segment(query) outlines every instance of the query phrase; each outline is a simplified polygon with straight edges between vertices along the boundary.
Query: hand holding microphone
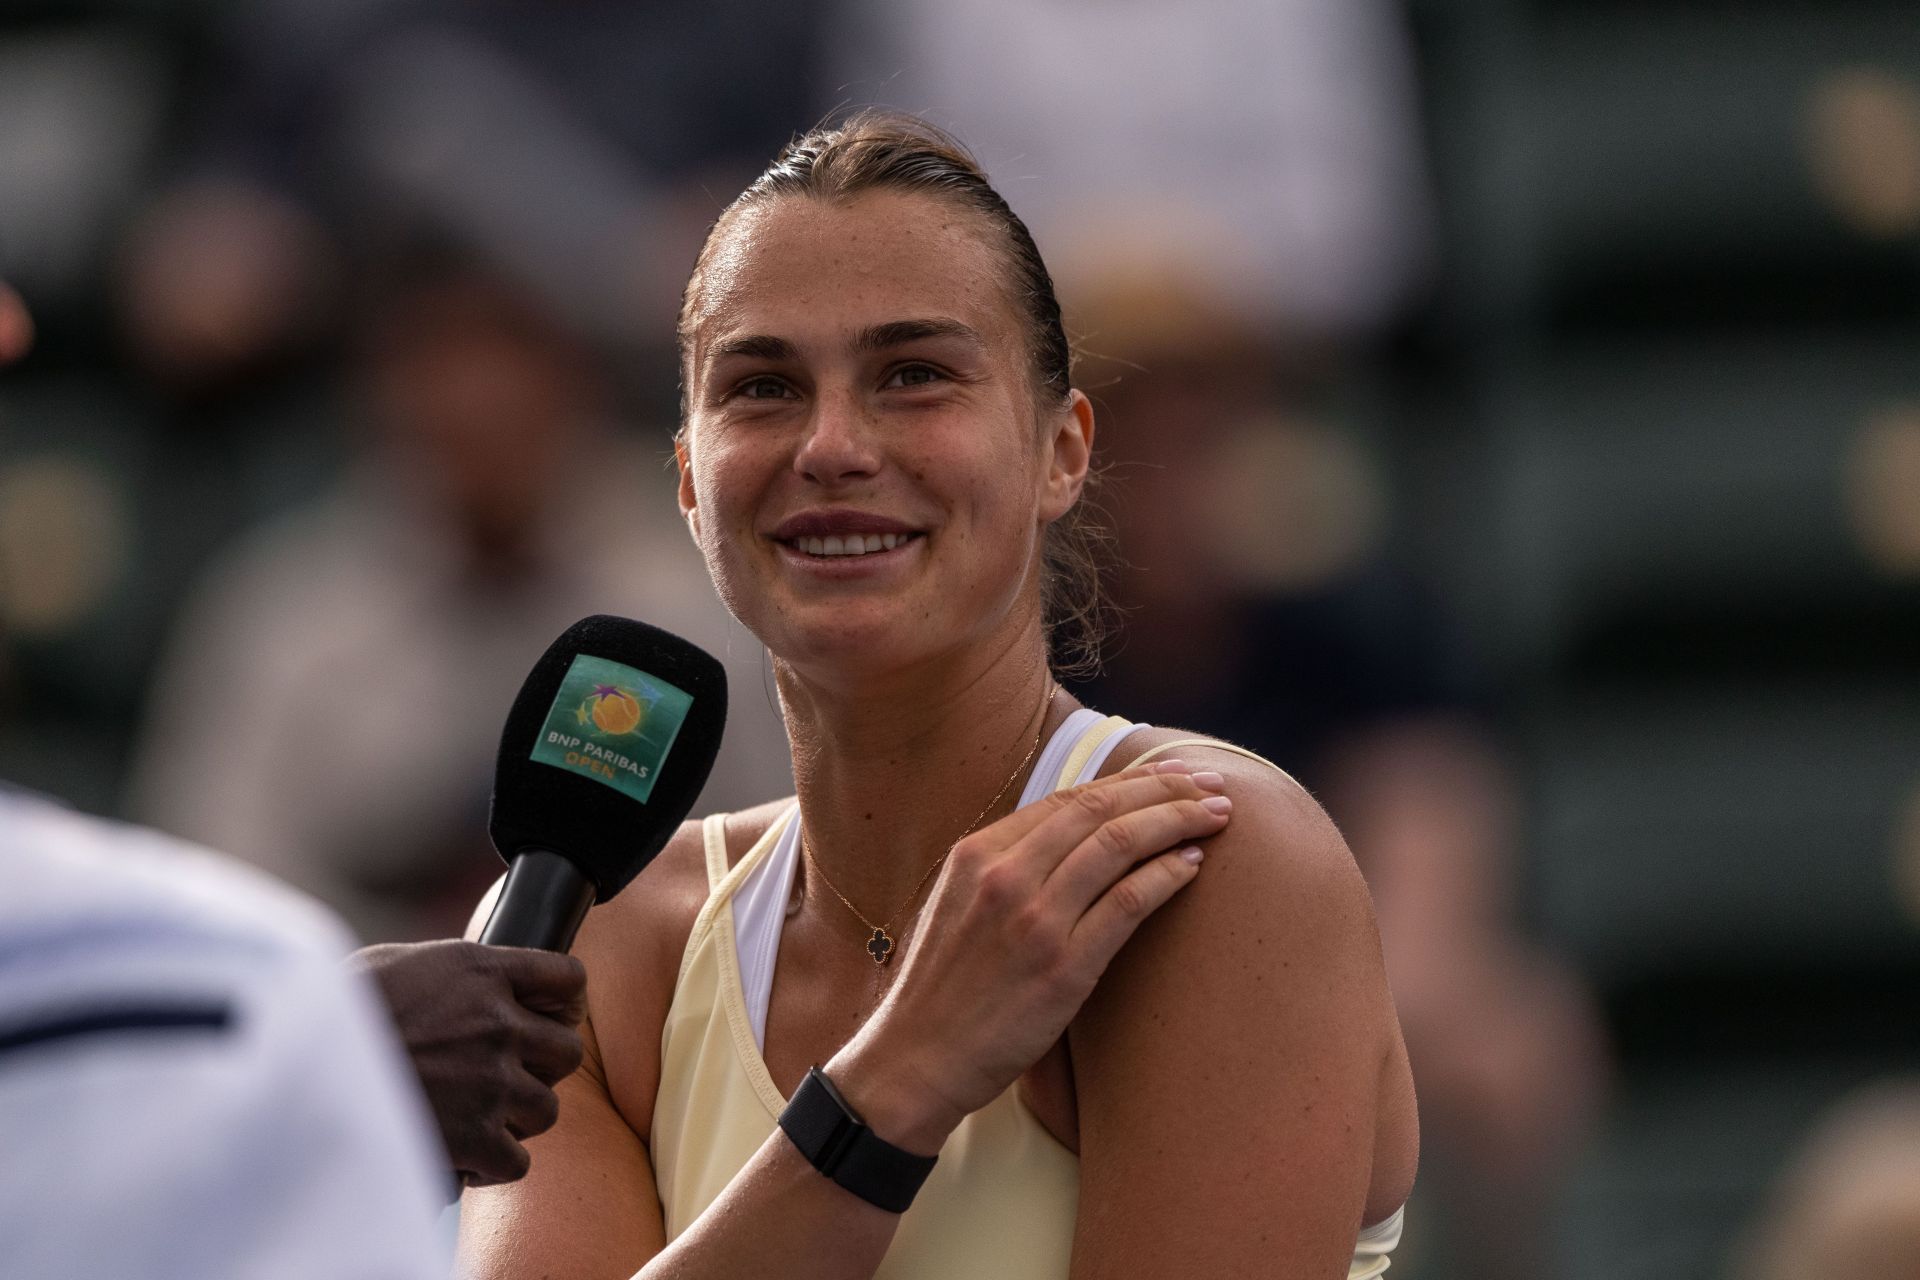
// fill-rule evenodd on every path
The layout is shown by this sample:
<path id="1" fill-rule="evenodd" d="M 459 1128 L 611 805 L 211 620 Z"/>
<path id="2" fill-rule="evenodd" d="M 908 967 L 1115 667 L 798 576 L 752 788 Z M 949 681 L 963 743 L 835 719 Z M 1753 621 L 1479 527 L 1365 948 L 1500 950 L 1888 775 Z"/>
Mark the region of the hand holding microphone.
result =
<path id="1" fill-rule="evenodd" d="M 372 946 L 355 953 L 350 964 L 368 975 L 382 992 L 429 1101 L 451 1165 L 465 1185 L 483 1186 L 516 1180 L 528 1171 L 529 1157 L 521 1141 L 549 1129 L 558 1117 L 558 1100 L 552 1088 L 581 1064 L 584 1049 L 576 1027 L 585 1013 L 585 970 L 578 960 L 564 954 L 449 940 Z"/>
<path id="2" fill-rule="evenodd" d="M 698 798 L 718 750 L 727 706 L 724 670 L 712 656 L 667 632 L 627 619 L 598 615 L 569 627 L 534 666 L 509 712 L 498 755 L 490 834 L 509 871 L 478 942 L 451 941 L 375 946 L 356 953 L 354 960 L 381 988 L 431 1104 L 454 1168 L 466 1186 L 516 1181 L 531 1163 L 522 1141 L 549 1129 L 559 1117 L 554 1086 L 579 1066 L 584 1052 L 577 1028 L 586 1011 L 584 967 L 566 954 L 588 908 L 617 894 L 661 851 Z"/>
<path id="3" fill-rule="evenodd" d="M 586 968 L 565 953 L 589 908 L 621 891 L 666 845 L 707 783 L 726 720 L 726 672 L 715 659 L 677 636 L 624 618 L 592 616 L 563 631 L 525 679 L 501 734 L 489 830 L 508 875 L 478 942 L 413 942 L 370 947 L 353 954 L 353 963 L 381 987 L 462 1184 L 484 1186 L 523 1177 L 531 1162 L 521 1142 L 554 1126 L 561 1104 L 552 1089 L 583 1061 L 578 1024 L 586 1014 Z"/>

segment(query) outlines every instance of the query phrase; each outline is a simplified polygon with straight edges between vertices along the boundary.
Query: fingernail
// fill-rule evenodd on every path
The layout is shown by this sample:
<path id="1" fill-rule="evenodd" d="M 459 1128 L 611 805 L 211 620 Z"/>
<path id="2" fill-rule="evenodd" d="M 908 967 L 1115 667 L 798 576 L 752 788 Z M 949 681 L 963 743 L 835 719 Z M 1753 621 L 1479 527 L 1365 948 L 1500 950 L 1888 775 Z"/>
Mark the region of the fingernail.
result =
<path id="1" fill-rule="evenodd" d="M 1187 762 L 1177 759 L 1169 759 L 1147 766 L 1150 772 L 1158 774 L 1166 773 L 1187 772 L 1191 767 Z"/>
<path id="2" fill-rule="evenodd" d="M 1224 789 L 1224 777 L 1220 773 L 1212 771 L 1202 771 L 1190 775 L 1195 784 L 1207 790 L 1220 791 Z"/>
<path id="3" fill-rule="evenodd" d="M 1180 850 L 1180 857 L 1186 862 L 1193 865 L 1201 864 L 1205 856 L 1204 851 L 1196 846 L 1189 846 Z"/>
<path id="4" fill-rule="evenodd" d="M 1210 812 L 1219 815 L 1224 815 L 1230 812 L 1232 808 L 1232 800 L 1224 795 L 1206 797 L 1199 803 Z"/>

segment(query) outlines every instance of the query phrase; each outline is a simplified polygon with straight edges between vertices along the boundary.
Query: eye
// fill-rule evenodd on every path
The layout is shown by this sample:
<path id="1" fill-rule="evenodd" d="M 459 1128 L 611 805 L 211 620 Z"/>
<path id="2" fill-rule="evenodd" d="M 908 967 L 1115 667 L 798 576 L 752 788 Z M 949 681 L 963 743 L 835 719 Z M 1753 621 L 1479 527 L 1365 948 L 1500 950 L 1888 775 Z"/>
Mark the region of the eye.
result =
<path id="1" fill-rule="evenodd" d="M 791 394 L 791 390 L 783 380 L 772 376 L 764 375 L 748 379 L 740 384 L 735 390 L 735 394 L 743 398 L 757 400 L 786 398 Z"/>
<path id="2" fill-rule="evenodd" d="M 942 379 L 944 375 L 939 370 L 924 364 L 909 364 L 898 367 L 891 372 L 883 386 L 887 388 L 925 386 Z"/>

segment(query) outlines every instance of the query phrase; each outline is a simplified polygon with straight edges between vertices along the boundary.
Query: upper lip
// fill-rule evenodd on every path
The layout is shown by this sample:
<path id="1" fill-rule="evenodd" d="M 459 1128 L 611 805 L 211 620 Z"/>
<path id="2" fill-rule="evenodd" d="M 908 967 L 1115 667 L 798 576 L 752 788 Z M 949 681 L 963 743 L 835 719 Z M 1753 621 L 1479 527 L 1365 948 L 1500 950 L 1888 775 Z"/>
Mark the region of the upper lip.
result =
<path id="1" fill-rule="evenodd" d="M 793 541 L 800 538 L 857 535 L 913 534 L 920 530 L 898 520 L 872 513 L 849 509 L 823 509 L 799 513 L 788 518 L 775 527 L 770 536 L 779 541 Z"/>

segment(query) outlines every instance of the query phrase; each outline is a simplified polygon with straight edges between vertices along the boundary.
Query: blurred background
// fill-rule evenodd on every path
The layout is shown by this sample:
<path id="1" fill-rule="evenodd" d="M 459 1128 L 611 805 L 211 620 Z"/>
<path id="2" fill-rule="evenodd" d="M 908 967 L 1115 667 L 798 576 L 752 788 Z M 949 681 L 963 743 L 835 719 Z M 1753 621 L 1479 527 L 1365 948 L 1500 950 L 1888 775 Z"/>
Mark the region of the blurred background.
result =
<path id="1" fill-rule="evenodd" d="M 1395 1276 L 1800 1279 L 1920 1276 L 1920 29 L 1909 3 L 1646 0 L 786 0 L 11 0 L 0 14 L 0 275 L 23 294 L 39 329 L 32 355 L 0 377 L 0 776 L 228 849 L 327 897 L 369 941 L 451 933 L 496 869 L 483 829 L 496 725 L 529 664 L 564 624 L 592 610 L 642 615 L 725 655 L 739 704 L 705 809 L 733 807 L 784 788 L 786 764 L 759 646 L 721 610 L 672 506 L 673 313 L 704 226 L 796 129 L 867 101 L 921 112 L 972 144 L 1053 265 L 1099 419 L 1123 621 L 1105 672 L 1076 691 L 1135 718 L 1223 733 L 1278 759 L 1329 805 L 1372 883 L 1421 1095 L 1426 1157 Z"/>

